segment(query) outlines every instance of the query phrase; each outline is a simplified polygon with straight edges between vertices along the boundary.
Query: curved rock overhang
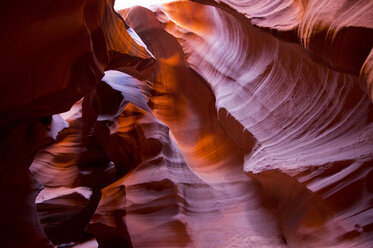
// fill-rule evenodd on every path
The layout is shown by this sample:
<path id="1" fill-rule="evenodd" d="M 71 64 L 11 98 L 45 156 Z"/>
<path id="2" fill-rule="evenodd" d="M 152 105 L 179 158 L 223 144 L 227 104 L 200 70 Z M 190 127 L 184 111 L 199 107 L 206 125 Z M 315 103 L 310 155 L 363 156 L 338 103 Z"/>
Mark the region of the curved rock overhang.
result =
<path id="1" fill-rule="evenodd" d="M 373 20 L 372 1 L 267 1 L 180 1 L 146 8 L 134 7 L 117 12 L 113 10 L 113 1 L 68 1 L 58 2 L 41 1 L 5 3 L 1 17 L 6 36 L 2 40 L 1 50 L 4 60 L 1 67 L 0 130 L 0 192 L 2 213 L 0 247 L 50 247 L 54 245 L 98 247 L 368 247 L 373 244 L 372 226 L 373 158 L 372 24 Z"/>

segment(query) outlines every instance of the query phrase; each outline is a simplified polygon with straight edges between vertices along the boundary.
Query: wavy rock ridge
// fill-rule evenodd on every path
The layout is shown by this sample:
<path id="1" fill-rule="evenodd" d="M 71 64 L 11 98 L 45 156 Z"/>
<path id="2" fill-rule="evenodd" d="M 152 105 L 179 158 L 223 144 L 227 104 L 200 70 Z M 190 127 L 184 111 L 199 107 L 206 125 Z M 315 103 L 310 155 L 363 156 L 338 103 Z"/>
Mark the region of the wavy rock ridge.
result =
<path id="1" fill-rule="evenodd" d="M 112 1 L 88 1 L 52 6 L 40 1 L 20 7 L 7 2 L 8 13 L 17 13 L 14 23 L 5 15 L 9 47 L 1 53 L 11 55 L 2 73 L 4 94 L 1 98 L 1 199 L 5 200 L 0 209 L 6 215 L 1 225 L 0 247 L 52 247 L 56 245 L 83 247 L 224 247 L 369 247 L 373 242 L 371 213 L 373 188 L 372 59 L 372 2 L 320 1 L 206 1 L 173 2 L 148 9 L 135 7 L 114 13 Z"/>

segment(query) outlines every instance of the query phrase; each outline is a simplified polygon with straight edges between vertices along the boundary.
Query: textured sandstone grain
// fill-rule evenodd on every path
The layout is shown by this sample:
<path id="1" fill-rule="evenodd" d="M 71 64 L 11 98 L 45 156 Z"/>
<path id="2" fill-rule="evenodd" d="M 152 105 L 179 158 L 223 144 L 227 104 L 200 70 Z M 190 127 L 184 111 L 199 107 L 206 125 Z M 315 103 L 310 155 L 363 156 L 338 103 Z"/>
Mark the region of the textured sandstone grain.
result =
<path id="1" fill-rule="evenodd" d="M 109 248 L 142 247 L 369 247 L 373 244 L 372 200 L 373 186 L 373 75 L 372 71 L 373 21 L 373 1 L 282 0 L 216 1 L 208 0 L 180 1 L 147 8 L 137 7 L 114 12 L 112 0 L 72 1 L 52 2 L 40 1 L 5 2 L 1 18 L 6 36 L 0 44 L 3 61 L 0 74 L 1 95 L 0 100 L 0 212 L 4 214 L 0 224 L 0 247 L 15 248 L 52 247 L 56 245 Z"/>

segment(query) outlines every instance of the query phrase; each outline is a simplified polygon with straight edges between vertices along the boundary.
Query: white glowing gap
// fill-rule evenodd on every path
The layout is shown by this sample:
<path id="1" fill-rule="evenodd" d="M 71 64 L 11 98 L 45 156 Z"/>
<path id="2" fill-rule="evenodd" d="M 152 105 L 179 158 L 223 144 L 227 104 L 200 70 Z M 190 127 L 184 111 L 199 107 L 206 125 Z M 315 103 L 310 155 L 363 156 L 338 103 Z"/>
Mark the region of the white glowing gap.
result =
<path id="1" fill-rule="evenodd" d="M 153 5 L 165 3 L 173 1 L 171 0 L 116 0 L 114 5 L 114 9 L 117 10 L 119 10 L 127 8 L 138 5 L 146 7 Z"/>

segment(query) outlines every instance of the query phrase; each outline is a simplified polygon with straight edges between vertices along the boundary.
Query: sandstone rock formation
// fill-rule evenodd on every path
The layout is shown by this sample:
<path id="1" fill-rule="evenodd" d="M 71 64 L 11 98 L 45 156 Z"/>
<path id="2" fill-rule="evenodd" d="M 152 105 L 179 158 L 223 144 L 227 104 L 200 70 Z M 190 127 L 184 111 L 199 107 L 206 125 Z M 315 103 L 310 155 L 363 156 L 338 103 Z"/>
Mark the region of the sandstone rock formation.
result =
<path id="1" fill-rule="evenodd" d="M 369 247 L 373 245 L 372 197 L 373 189 L 373 86 L 372 70 L 373 14 L 372 1 L 238 1 L 178 1 L 149 8 L 137 7 L 114 12 L 113 1 L 88 1 L 51 3 L 44 1 L 5 4 L 6 13 L 2 16 L 7 37 L 1 47 L 6 61 L 2 67 L 1 125 L 0 209 L 4 216 L 1 223 L 0 247 L 72 247 L 234 247 Z"/>

